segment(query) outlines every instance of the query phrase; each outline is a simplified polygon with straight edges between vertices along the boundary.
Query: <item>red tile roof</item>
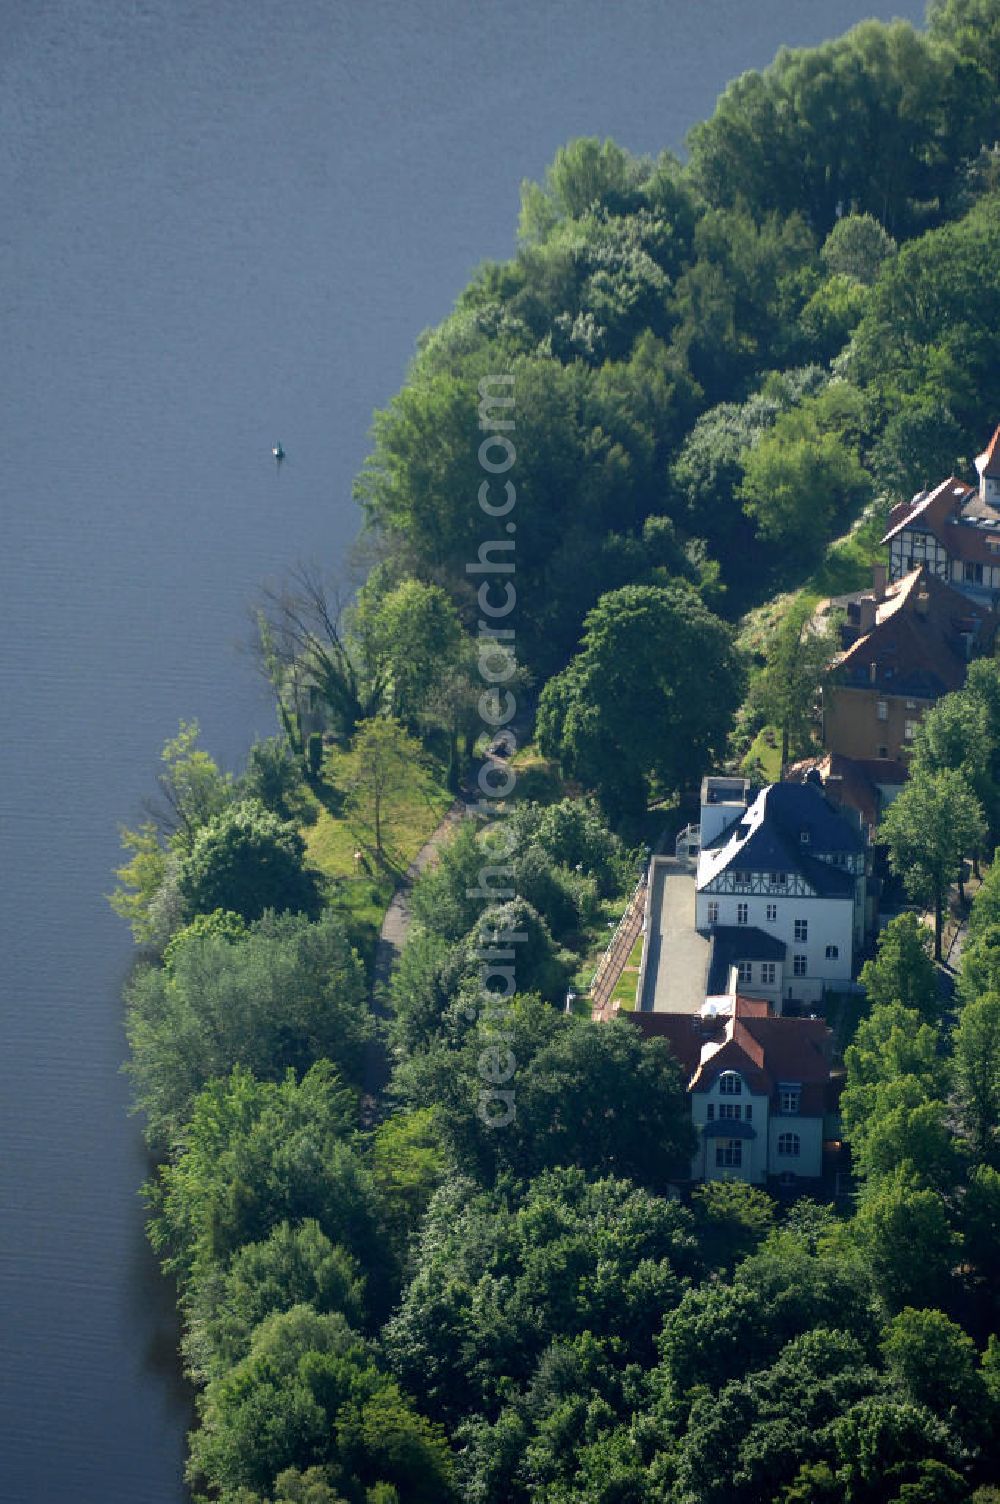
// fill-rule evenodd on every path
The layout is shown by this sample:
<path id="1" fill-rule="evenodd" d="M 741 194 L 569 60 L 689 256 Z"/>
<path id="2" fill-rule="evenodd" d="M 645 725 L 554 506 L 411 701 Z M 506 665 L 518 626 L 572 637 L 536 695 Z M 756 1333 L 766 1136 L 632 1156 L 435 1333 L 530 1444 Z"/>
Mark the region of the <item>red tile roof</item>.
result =
<path id="1" fill-rule="evenodd" d="M 989 648 L 996 630 L 996 616 L 989 609 L 970 600 L 920 566 L 887 588 L 885 600 L 877 607 L 875 626 L 846 649 L 833 665 L 838 680 L 846 686 L 877 689 L 880 695 L 891 694 L 918 699 L 934 699 L 963 685 L 967 670 L 967 658 L 959 632 L 970 624 L 979 627 L 979 646 Z M 875 679 L 871 675 L 871 664 L 875 665 Z"/>
<path id="2" fill-rule="evenodd" d="M 751 1093 L 772 1096 L 781 1082 L 796 1082 L 801 1086 L 800 1113 L 819 1116 L 825 1110 L 826 1090 L 830 1077 L 831 1033 L 822 1019 L 798 1019 L 760 1015 L 755 1000 L 736 999 L 735 1017 L 702 1020 L 699 1016 L 634 1012 L 627 1015 L 647 1038 L 665 1038 L 681 1066 L 691 1091 L 708 1092 L 721 1072 L 733 1069 L 745 1077 Z"/>

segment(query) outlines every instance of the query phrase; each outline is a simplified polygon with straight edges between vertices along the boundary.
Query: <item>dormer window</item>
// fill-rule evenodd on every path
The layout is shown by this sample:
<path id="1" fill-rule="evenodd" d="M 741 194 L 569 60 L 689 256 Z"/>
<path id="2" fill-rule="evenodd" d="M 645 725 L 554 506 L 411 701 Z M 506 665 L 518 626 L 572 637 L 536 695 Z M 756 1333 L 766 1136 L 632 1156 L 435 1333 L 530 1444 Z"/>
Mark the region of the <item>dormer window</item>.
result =
<path id="1" fill-rule="evenodd" d="M 776 887 L 785 887 L 787 883 L 787 873 L 783 872 L 772 872 L 770 875 L 770 885 Z"/>
<path id="2" fill-rule="evenodd" d="M 800 844 L 803 846 L 809 846 L 811 837 L 809 830 L 805 829 L 800 831 Z"/>
<path id="3" fill-rule="evenodd" d="M 742 1094 L 742 1078 L 737 1072 L 727 1071 L 721 1074 L 718 1081 L 720 1095 L 738 1096 Z"/>
<path id="4" fill-rule="evenodd" d="M 782 1115 L 798 1115 L 800 1108 L 800 1086 L 787 1083 L 780 1088 L 779 1097 L 779 1108 Z"/>

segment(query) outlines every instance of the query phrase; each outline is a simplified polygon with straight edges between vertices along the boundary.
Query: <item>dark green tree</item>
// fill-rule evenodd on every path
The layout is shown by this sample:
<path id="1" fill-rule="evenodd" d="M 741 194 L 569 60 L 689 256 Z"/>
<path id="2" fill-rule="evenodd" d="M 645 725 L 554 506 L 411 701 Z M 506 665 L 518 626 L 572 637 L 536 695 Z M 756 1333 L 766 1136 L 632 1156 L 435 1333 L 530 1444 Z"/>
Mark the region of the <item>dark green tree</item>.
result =
<path id="1" fill-rule="evenodd" d="M 547 684 L 541 696 L 538 718 L 539 743 L 546 755 L 559 757 L 568 770 L 598 792 L 606 808 L 616 814 L 639 814 L 645 807 L 652 778 L 666 791 L 686 787 L 721 750 L 742 686 L 742 670 L 728 629 L 690 591 L 634 586 L 606 595 L 587 617 L 581 651 L 565 671 Z"/>
<path id="2" fill-rule="evenodd" d="M 255 799 L 229 806 L 197 832 L 189 855 L 182 861 L 179 874 L 180 894 L 190 917 L 220 909 L 232 911 L 248 921 L 259 920 L 266 910 L 299 912 L 316 918 L 322 906 L 321 876 L 305 864 L 305 844 L 295 826 L 278 818 Z"/>

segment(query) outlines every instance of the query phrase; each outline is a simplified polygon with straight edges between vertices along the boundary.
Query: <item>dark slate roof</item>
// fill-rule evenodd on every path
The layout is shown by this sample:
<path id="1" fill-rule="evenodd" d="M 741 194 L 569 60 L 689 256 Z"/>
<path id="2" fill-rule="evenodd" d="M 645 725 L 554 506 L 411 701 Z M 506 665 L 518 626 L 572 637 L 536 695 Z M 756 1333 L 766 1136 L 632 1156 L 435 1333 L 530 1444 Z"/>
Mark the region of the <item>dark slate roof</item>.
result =
<path id="1" fill-rule="evenodd" d="M 753 926 L 715 926 L 711 933 L 712 946 L 706 988 L 707 996 L 721 995 L 726 993 L 729 968 L 741 961 L 767 960 L 784 961 L 788 947 L 776 937 Z"/>
<path id="2" fill-rule="evenodd" d="M 738 824 L 704 849 L 708 860 L 700 866 L 698 885 L 700 889 L 724 870 L 747 873 L 776 871 L 797 872 L 822 896 L 847 896 L 854 891 L 854 875 L 819 859 L 816 855 L 854 855 L 864 850 L 864 839 L 856 823 L 825 797 L 822 788 L 810 782 L 772 784 L 761 792 Z"/>

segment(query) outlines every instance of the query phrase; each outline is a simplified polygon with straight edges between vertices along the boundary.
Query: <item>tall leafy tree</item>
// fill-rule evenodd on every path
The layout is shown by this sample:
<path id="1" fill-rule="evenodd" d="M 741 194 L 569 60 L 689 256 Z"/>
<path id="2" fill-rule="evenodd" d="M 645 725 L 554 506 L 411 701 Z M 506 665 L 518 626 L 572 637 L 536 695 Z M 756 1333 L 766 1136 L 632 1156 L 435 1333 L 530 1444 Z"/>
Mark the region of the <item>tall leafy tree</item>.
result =
<path id="1" fill-rule="evenodd" d="M 938 979 L 931 955 L 932 941 L 927 929 L 913 912 L 906 912 L 890 921 L 878 936 L 875 956 L 861 967 L 860 979 L 873 1008 L 884 1008 L 897 1003 L 915 1012 L 928 1023 L 936 1021 L 939 1011 Z"/>
<path id="2" fill-rule="evenodd" d="M 376 859 L 382 863 L 396 830 L 403 797 L 413 773 L 423 757 L 421 746 L 396 719 L 379 717 L 359 725 L 353 744 L 355 770 L 351 780 L 347 804 L 348 812 L 373 839 Z"/>
<path id="3" fill-rule="evenodd" d="M 565 671 L 547 684 L 541 697 L 538 720 L 539 743 L 546 755 L 559 757 L 568 770 L 598 792 L 606 808 L 616 814 L 638 814 L 646 805 L 651 777 L 666 791 L 689 785 L 722 749 L 742 685 L 742 669 L 729 631 L 688 589 L 632 586 L 607 594 L 587 617 L 580 652 Z"/>
<path id="4" fill-rule="evenodd" d="M 949 887 L 959 876 L 962 859 L 980 846 L 986 828 L 983 809 L 960 772 L 947 768 L 937 773 L 916 772 L 888 809 L 880 827 L 880 838 L 887 844 L 892 869 L 902 877 L 913 899 L 933 905 L 935 922 L 935 959 L 940 960 L 944 902 Z"/>
<path id="5" fill-rule="evenodd" d="M 188 1119 L 195 1096 L 210 1078 L 227 1075 L 236 1064 L 249 1068 L 261 1079 L 280 1080 L 288 1068 L 304 1073 L 319 1057 L 333 1060 L 349 1083 L 360 1084 L 366 1045 L 374 1036 L 374 1022 L 367 1005 L 367 984 L 362 964 L 350 946 L 340 918 L 328 913 L 316 924 L 301 916 L 267 917 L 236 939 L 190 927 L 171 942 L 168 967 L 141 969 L 129 984 L 127 1026 L 131 1055 L 129 1066 L 137 1106 L 147 1115 L 149 1141 L 162 1148 L 174 1140 Z"/>
<path id="6" fill-rule="evenodd" d="M 259 919 L 266 910 L 300 912 L 315 918 L 322 907 L 321 877 L 305 863 L 305 843 L 294 825 L 279 819 L 256 800 L 249 799 L 230 806 L 199 830 L 189 853 L 181 863 L 178 886 L 189 916 L 207 914 L 220 909 L 234 912 L 250 922 Z"/>
<path id="7" fill-rule="evenodd" d="M 753 698 L 762 716 L 781 731 L 781 768 L 787 767 L 792 747 L 801 752 L 807 748 L 822 676 L 840 646 L 835 618 L 818 625 L 808 602 L 795 603 L 782 620 L 768 646 L 765 666 L 753 686 Z"/>

